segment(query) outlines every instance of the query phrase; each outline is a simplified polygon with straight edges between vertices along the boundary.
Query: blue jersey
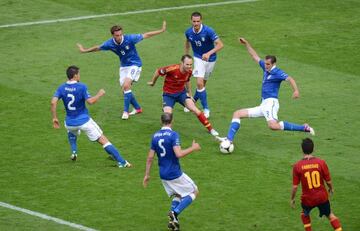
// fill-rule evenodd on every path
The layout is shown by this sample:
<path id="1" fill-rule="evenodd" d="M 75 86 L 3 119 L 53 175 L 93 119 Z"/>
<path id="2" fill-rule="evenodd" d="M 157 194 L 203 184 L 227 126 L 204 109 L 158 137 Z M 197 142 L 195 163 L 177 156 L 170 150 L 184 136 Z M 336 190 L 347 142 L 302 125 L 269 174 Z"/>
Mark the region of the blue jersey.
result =
<path id="1" fill-rule="evenodd" d="M 194 55 L 194 57 L 200 58 L 201 59 L 203 57 L 201 56 L 214 48 L 214 41 L 218 39 L 219 38 L 218 36 L 212 28 L 202 24 L 200 28 L 199 32 L 196 33 L 193 28 L 194 27 L 191 27 L 185 31 L 185 34 L 186 38 L 191 44 Z M 210 56 L 210 57 L 208 61 L 212 62 L 216 61 L 216 53 L 215 53 Z"/>
<path id="2" fill-rule="evenodd" d="M 263 100 L 269 98 L 278 98 L 278 94 L 281 82 L 284 80 L 286 80 L 288 76 L 285 72 L 280 69 L 276 67 L 275 67 L 271 70 L 268 73 L 265 68 L 265 63 L 262 59 L 261 61 L 260 59 L 259 64 L 263 71 L 262 93 L 262 98 Z"/>
<path id="3" fill-rule="evenodd" d="M 66 110 L 66 119 L 65 121 L 67 126 L 79 126 L 89 121 L 90 117 L 87 109 L 85 103 L 86 100 L 91 97 L 87 90 L 87 86 L 85 84 L 74 81 L 68 81 L 62 85 L 55 91 L 54 97 L 57 97 L 58 99 L 62 99 Z"/>
<path id="4" fill-rule="evenodd" d="M 162 129 L 156 132 L 153 136 L 151 144 L 151 149 L 155 151 L 158 157 L 158 161 L 160 176 L 161 179 L 168 180 L 172 180 L 177 178 L 181 176 L 182 172 L 178 158 L 177 158 L 173 149 L 174 146 L 180 146 L 180 142 L 179 135 L 168 127 L 163 127 Z"/>
<path id="5" fill-rule="evenodd" d="M 115 53 L 119 57 L 120 61 L 120 66 L 124 67 L 131 66 L 136 66 L 140 67 L 142 66 L 142 62 L 138 54 L 136 49 L 135 44 L 143 40 L 143 35 L 141 34 L 132 34 L 128 35 L 123 35 L 122 43 L 118 44 L 113 37 L 106 41 L 100 46 L 100 50 L 110 50 Z"/>

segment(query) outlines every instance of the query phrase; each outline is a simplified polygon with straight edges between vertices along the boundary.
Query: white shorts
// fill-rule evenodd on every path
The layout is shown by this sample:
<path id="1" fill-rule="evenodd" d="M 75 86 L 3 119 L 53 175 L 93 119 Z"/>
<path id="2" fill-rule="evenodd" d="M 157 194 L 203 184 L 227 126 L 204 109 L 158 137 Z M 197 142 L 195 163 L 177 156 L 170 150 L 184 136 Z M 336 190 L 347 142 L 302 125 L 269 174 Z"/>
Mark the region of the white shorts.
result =
<path id="1" fill-rule="evenodd" d="M 199 78 L 197 77 L 204 78 L 206 81 L 209 78 L 214 68 L 216 62 L 208 62 L 198 58 L 194 57 L 194 63 L 193 76 L 197 78 Z"/>
<path id="2" fill-rule="evenodd" d="M 266 119 L 266 121 L 277 120 L 278 120 L 278 118 L 277 114 L 279 110 L 279 103 L 278 99 L 274 98 L 268 98 L 264 100 L 263 99 L 262 103 L 258 106 L 253 108 L 248 108 L 248 114 L 250 118 L 259 117 L 265 117 Z"/>
<path id="3" fill-rule="evenodd" d="M 83 131 L 88 137 L 90 141 L 95 141 L 99 139 L 103 133 L 103 132 L 94 120 L 90 118 L 90 120 L 84 124 L 79 126 L 67 126 L 65 122 L 65 126 L 69 133 L 70 132 L 77 136 L 80 135 L 80 131 Z"/>
<path id="4" fill-rule="evenodd" d="M 174 195 L 180 195 L 181 197 L 185 197 L 198 190 L 197 186 L 196 185 L 190 177 L 184 173 L 181 176 L 175 179 L 171 180 L 162 180 L 162 183 L 168 196 L 170 197 Z"/>
<path id="5" fill-rule="evenodd" d="M 129 78 L 133 81 L 137 82 L 139 80 L 142 69 L 142 67 L 134 66 L 129 66 L 125 67 L 120 67 L 119 71 L 120 79 L 119 79 L 121 87 L 124 84 L 125 78 Z"/>

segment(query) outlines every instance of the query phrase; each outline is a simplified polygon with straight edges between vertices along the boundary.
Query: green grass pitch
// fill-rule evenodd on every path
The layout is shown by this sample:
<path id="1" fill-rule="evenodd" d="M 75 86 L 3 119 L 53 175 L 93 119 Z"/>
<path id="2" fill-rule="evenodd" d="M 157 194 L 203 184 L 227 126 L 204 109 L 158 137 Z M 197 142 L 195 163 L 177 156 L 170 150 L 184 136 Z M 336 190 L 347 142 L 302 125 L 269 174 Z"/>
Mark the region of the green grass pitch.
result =
<path id="1" fill-rule="evenodd" d="M 99 230 L 144 230 L 151 231 L 166 230 L 167 220 L 166 216 L 170 203 L 159 180 L 156 163 L 152 170 L 152 177 L 148 188 L 141 187 L 151 135 L 160 127 L 162 81 L 152 88 L 146 85 L 155 68 L 178 62 L 183 53 L 184 31 L 190 26 L 189 15 L 196 10 L 202 12 L 205 24 L 212 26 L 224 42 L 225 47 L 219 54 L 215 70 L 207 86 L 212 124 L 222 135 L 226 134 L 234 109 L 256 106 L 260 102 L 261 71 L 237 41 L 239 35 L 247 38 L 260 55 L 273 54 L 278 57 L 278 66 L 296 79 L 302 98 L 292 101 L 290 86 L 283 82 L 280 92 L 280 119 L 300 123 L 309 122 L 318 133 L 314 138 L 317 155 L 327 160 L 332 176 L 335 192 L 331 200 L 333 211 L 341 220 L 345 231 L 360 231 L 360 99 L 359 95 L 360 83 L 359 47 L 360 27 L 360 2 L 353 0 L 322 0 L 316 1 L 262 0 L 253 2 L 148 13 L 0 29 L 0 201 L 15 205 Z M 182 230 L 209 230 L 213 231 L 236 230 L 262 231 L 303 230 L 299 215 L 299 191 L 297 198 L 297 208 L 293 211 L 289 205 L 291 185 L 291 165 L 301 157 L 300 142 L 306 135 L 302 133 L 274 132 L 268 129 L 264 119 L 243 120 L 242 127 L 235 140 L 235 152 L 229 156 L 220 154 L 218 146 L 193 115 L 184 113 L 178 105 L 174 111 L 175 120 L 174 129 L 180 133 L 183 147 L 190 145 L 193 138 L 201 144 L 202 150 L 181 160 L 183 169 L 198 185 L 200 194 L 193 204 L 180 215 Z M 108 93 L 98 104 L 88 107 L 91 115 L 112 142 L 133 165 L 134 169 L 117 169 L 98 144 L 90 143 L 83 134 L 78 140 L 79 158 L 76 163 L 71 162 L 65 129 L 55 130 L 51 126 L 50 100 L 56 88 L 66 79 L 65 68 L 72 64 L 79 65 L 83 80 L 93 95 L 101 87 Z M 92 1 L 46 0 L 24 1 L 0 0 L 0 25 L 33 21 L 198 4 L 205 1 L 186 0 L 174 1 L 137 0 L 133 1 Z M 118 79 L 118 58 L 110 52 L 79 54 L 75 43 L 80 42 L 87 47 L 101 43 L 109 37 L 109 28 L 116 23 L 122 24 L 126 33 L 140 33 L 161 28 L 162 19 L 167 19 L 168 28 L 165 33 L 139 43 L 137 48 L 143 61 L 143 70 L 140 81 L 132 88 L 144 110 L 143 114 L 124 121 L 120 120 L 123 104 Z M 68 227 L 0 207 L 0 230 L 75 230 Z M 317 211 L 312 212 L 313 230 L 323 231 L 332 229 L 327 220 L 317 218 Z M 64 112 L 59 104 L 59 119 L 63 120 Z"/>

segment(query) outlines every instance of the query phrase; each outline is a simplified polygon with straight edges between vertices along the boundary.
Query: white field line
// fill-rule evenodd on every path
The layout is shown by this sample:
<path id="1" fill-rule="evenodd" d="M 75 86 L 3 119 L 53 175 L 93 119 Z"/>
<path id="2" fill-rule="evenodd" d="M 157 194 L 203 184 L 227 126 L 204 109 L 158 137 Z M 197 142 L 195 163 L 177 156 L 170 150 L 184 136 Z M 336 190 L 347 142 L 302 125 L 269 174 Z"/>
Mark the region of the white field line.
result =
<path id="1" fill-rule="evenodd" d="M 91 231 L 95 231 L 97 230 L 87 227 L 83 226 L 79 224 L 72 223 L 61 219 L 49 216 L 48 215 L 33 211 L 8 204 L 0 201 L 0 206 L 3 207 L 14 210 L 18 211 L 34 216 L 47 220 L 55 222 L 59 224 L 66 225 L 80 230 Z"/>
<path id="2" fill-rule="evenodd" d="M 28 22 L 10 24 L 0 25 L 0 28 L 17 27 L 33 25 L 44 24 L 48 24 L 62 22 L 73 21 L 89 19 L 116 16 L 139 14 L 157 12 L 175 10 L 192 8 L 201 7 L 220 6 L 219 5 L 235 4 L 258 1 L 256 0 L 236 0 L 232 1 L 228 1 L 211 3 L 201 4 L 188 5 L 182 6 L 172 7 L 168 7 L 155 9 L 151 9 L 135 11 L 124 12 L 114 13 L 104 14 L 75 17 L 59 19 Z"/>

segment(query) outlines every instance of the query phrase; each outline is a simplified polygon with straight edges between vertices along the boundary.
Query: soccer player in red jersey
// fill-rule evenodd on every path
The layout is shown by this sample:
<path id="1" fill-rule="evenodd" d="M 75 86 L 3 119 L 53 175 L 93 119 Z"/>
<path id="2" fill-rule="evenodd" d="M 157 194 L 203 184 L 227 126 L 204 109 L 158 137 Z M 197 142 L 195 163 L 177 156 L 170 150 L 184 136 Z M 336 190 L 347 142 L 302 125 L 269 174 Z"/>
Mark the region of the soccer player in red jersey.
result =
<path id="1" fill-rule="evenodd" d="M 148 85 L 154 86 L 157 80 L 160 76 L 164 76 L 163 95 L 163 111 L 166 113 L 172 113 L 172 110 L 176 102 L 180 103 L 182 105 L 187 108 L 196 115 L 199 120 L 208 130 L 211 135 L 218 137 L 219 133 L 214 129 L 202 111 L 197 108 L 191 95 L 190 78 L 192 75 L 192 67 L 193 61 L 192 56 L 188 55 L 183 55 L 180 64 L 175 64 L 164 67 L 158 68 L 153 75 L 152 80 L 148 82 Z"/>
<path id="2" fill-rule="evenodd" d="M 333 194 L 333 188 L 328 167 L 325 161 L 312 155 L 314 147 L 313 141 L 309 138 L 302 140 L 303 159 L 294 164 L 293 169 L 293 186 L 291 196 L 291 207 L 295 208 L 295 197 L 299 183 L 301 182 L 302 189 L 301 202 L 302 209 L 301 216 L 305 231 L 312 231 L 311 224 L 310 213 L 313 208 L 318 207 L 320 213 L 320 217 L 324 215 L 328 218 L 335 231 L 343 231 L 339 220 L 331 211 L 330 203 L 328 197 L 328 193 L 325 186 L 324 181 L 328 187 L 329 194 Z"/>

